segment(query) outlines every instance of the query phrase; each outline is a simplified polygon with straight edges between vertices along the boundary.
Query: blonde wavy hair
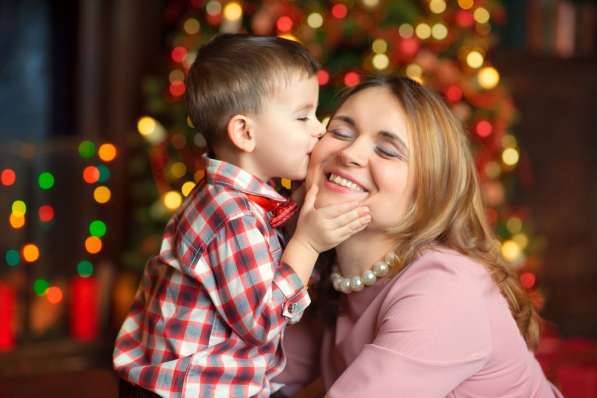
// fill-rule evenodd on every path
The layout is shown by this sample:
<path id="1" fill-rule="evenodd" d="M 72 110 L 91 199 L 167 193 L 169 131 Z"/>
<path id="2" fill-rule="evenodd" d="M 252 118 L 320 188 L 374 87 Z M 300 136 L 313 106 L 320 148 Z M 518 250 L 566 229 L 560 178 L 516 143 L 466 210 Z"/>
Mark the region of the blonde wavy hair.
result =
<path id="1" fill-rule="evenodd" d="M 347 91 L 343 96 L 342 103 L 352 95 L 372 87 L 384 87 L 390 90 L 399 101 L 405 114 L 412 144 L 411 148 L 410 167 L 414 174 L 414 188 L 412 200 L 400 225 L 392 231 L 398 237 L 394 252 L 398 260 L 392 269 L 395 273 L 412 262 L 424 249 L 439 245 L 450 248 L 474 259 L 486 267 L 508 303 L 512 314 L 529 348 L 535 349 L 539 341 L 540 319 L 527 293 L 522 287 L 515 273 L 507 267 L 500 254 L 498 243 L 486 219 L 474 160 L 461 124 L 441 99 L 431 91 L 414 81 L 407 78 L 394 76 L 382 76 L 369 79 Z"/>

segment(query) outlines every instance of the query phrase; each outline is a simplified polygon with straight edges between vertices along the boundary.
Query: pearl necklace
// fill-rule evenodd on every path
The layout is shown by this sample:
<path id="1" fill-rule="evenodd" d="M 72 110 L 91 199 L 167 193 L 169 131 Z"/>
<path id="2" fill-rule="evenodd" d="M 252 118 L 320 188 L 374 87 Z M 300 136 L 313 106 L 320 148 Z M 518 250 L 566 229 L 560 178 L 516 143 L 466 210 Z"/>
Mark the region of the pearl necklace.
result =
<path id="1" fill-rule="evenodd" d="M 340 292 L 347 294 L 360 291 L 367 286 L 372 286 L 378 279 L 387 275 L 390 269 L 396 262 L 398 258 L 392 250 L 381 260 L 375 263 L 372 268 L 365 271 L 360 275 L 355 276 L 348 278 L 342 276 L 336 266 L 331 274 L 331 278 L 334 289 Z"/>

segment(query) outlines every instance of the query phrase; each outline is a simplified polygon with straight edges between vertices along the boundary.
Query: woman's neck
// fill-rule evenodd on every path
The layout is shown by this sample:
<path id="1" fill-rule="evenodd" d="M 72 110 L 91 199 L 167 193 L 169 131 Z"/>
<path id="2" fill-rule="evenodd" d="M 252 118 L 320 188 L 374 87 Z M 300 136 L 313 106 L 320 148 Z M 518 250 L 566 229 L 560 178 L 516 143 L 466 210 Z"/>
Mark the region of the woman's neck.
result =
<path id="1" fill-rule="evenodd" d="M 382 259 L 392 248 L 395 244 L 395 238 L 386 232 L 378 231 L 368 231 L 366 230 L 354 235 L 336 247 L 337 260 L 341 275 L 345 277 L 350 277 L 361 274 L 372 267 L 374 263 Z"/>

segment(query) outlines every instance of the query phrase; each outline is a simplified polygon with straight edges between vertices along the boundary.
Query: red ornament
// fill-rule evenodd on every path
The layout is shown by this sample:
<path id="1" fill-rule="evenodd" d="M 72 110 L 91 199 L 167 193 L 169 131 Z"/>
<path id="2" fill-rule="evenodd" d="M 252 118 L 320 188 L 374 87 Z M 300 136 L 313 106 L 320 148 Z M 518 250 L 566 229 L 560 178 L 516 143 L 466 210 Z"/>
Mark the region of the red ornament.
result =
<path id="1" fill-rule="evenodd" d="M 533 273 L 529 272 L 525 272 L 520 275 L 520 277 L 521 285 L 526 289 L 532 289 L 535 285 L 536 281 L 536 277 Z"/>

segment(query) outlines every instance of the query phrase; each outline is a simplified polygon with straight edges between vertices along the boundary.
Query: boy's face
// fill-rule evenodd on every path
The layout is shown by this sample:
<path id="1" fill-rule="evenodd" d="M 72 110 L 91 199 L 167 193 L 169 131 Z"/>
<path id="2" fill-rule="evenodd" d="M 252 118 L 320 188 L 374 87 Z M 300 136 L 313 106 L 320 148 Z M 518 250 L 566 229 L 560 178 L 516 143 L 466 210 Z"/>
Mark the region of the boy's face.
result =
<path id="1" fill-rule="evenodd" d="M 275 177 L 283 177 L 295 180 L 301 180 L 305 178 L 311 152 L 325 130 L 315 115 L 318 102 L 319 86 L 316 76 L 310 77 L 297 75 L 286 84 L 281 84 L 274 95 L 264 101 L 262 111 L 253 118 L 256 138 L 256 147 L 253 153 L 256 169 L 254 173 L 265 181 Z"/>

